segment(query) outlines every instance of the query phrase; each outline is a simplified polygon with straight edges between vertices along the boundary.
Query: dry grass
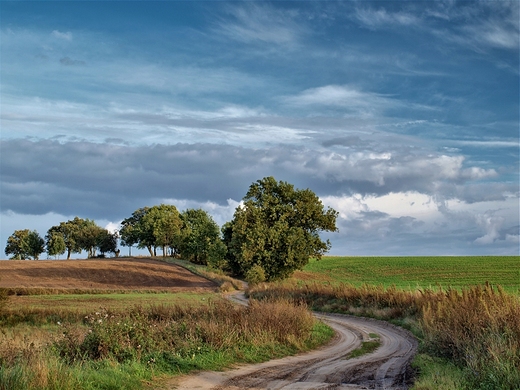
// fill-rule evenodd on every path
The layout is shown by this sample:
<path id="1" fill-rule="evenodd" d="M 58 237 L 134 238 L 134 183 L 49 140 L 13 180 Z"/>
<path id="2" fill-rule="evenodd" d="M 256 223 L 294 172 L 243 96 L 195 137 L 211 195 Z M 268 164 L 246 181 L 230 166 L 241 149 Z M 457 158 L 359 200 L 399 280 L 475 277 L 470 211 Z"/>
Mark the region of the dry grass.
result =
<path id="1" fill-rule="evenodd" d="M 250 295 L 258 299 L 280 297 L 296 302 L 302 301 L 317 310 L 347 313 L 375 317 L 388 320 L 399 320 L 402 325 L 406 325 L 423 337 L 423 346 L 433 354 L 450 359 L 466 371 L 466 382 L 469 389 L 520 389 L 520 300 L 518 296 L 506 293 L 500 287 L 494 288 L 489 284 L 462 289 L 404 291 L 393 287 L 371 286 L 367 285 L 357 288 L 351 285 L 295 284 L 283 284 L 265 284 L 256 286 L 250 290 Z"/>
<path id="2" fill-rule="evenodd" d="M 138 306 L 124 312 L 120 311 L 100 310 L 83 318 L 81 323 L 58 324 L 44 329 L 20 326 L 3 330 L 0 336 L 0 389 L 24 389 L 90 388 L 85 376 L 97 375 L 100 366 L 111 369 L 104 378 L 95 379 L 113 381 L 98 388 L 139 388 L 139 380 L 136 385 L 124 384 L 121 378 L 113 379 L 128 367 L 138 367 L 140 377 L 150 381 L 154 372 L 163 373 L 184 372 L 195 369 L 220 369 L 238 361 L 253 362 L 305 350 L 325 341 L 323 335 L 316 335 L 316 321 L 305 305 L 294 305 L 288 302 L 252 302 L 248 307 L 236 306 L 225 300 L 218 299 L 203 306 L 170 305 Z M 127 378 L 136 378 L 134 372 Z"/>
<path id="3" fill-rule="evenodd" d="M 468 377 L 475 388 L 489 388 L 516 389 L 520 388 L 520 300 L 515 296 L 507 294 L 500 288 L 495 289 L 488 285 L 476 287 L 458 292 L 451 290 L 446 293 L 443 300 L 430 303 L 423 309 L 420 322 L 423 330 L 426 346 L 442 356 L 448 357 L 457 363 L 465 366 L 468 370 Z"/>

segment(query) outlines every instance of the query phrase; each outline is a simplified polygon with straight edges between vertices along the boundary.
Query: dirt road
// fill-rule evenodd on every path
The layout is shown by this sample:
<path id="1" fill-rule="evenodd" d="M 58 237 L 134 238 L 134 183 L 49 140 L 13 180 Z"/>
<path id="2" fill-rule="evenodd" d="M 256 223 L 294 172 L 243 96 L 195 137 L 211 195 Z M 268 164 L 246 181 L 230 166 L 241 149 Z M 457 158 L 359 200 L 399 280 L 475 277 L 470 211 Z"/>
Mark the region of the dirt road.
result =
<path id="1" fill-rule="evenodd" d="M 412 335 L 404 330 L 381 321 L 342 315 L 324 314 L 315 315 L 335 329 L 336 335 L 332 342 L 325 346 L 309 353 L 270 361 L 261 364 L 244 366 L 224 372 L 203 372 L 196 375 L 178 379 L 170 388 L 180 390 L 204 389 L 221 390 L 260 389 L 297 389 L 301 390 L 318 389 L 407 389 L 410 381 L 409 365 L 417 348 L 417 341 Z M 377 335 L 382 345 L 372 353 L 351 359 L 345 358 L 349 353 L 360 346 L 363 341 L 370 340 Z"/>

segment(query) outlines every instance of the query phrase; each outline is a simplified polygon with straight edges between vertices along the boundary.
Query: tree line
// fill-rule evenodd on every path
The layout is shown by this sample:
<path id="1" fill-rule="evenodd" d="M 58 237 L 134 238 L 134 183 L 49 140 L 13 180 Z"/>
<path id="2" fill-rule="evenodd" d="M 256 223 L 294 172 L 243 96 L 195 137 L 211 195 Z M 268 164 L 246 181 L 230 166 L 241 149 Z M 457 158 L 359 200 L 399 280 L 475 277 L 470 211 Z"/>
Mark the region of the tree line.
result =
<path id="1" fill-rule="evenodd" d="M 175 206 L 163 204 L 139 209 L 121 222 L 120 229 L 114 233 L 100 227 L 92 220 L 76 218 L 49 228 L 44 240 L 36 231 L 17 230 L 8 238 L 5 253 L 13 259 L 37 259 L 46 250 L 49 257 L 67 253 L 67 260 L 74 253 L 87 252 L 89 258 L 110 253 L 119 255 L 118 245 L 147 249 L 151 257 L 157 256 L 157 250 L 161 251 L 163 256 L 179 257 L 195 263 L 225 270 L 236 276 L 243 276 L 252 281 L 260 281 L 284 278 L 306 265 L 311 257 L 318 259 L 330 249 L 330 242 L 321 240 L 319 233 L 325 231 L 336 231 L 336 220 L 338 213 L 330 207 L 325 209 L 317 195 L 309 189 L 295 189 L 293 185 L 282 181 L 278 182 L 272 177 L 266 177 L 252 184 L 240 205 L 236 209 L 232 220 L 220 227 L 207 212 L 201 209 L 189 209 L 179 212 Z"/>

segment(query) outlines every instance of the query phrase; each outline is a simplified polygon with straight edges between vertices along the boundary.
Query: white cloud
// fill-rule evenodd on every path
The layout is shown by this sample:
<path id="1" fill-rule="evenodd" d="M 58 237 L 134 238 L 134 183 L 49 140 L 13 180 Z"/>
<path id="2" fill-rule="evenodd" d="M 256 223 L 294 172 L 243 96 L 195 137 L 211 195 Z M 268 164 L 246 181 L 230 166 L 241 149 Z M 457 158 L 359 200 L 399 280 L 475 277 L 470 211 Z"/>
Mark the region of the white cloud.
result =
<path id="1" fill-rule="evenodd" d="M 257 42 L 286 45 L 296 43 L 300 35 L 305 31 L 305 27 L 295 21 L 296 12 L 292 11 L 284 11 L 272 8 L 265 4 L 250 2 L 240 6 L 228 7 L 229 13 L 233 18 L 233 20 L 227 19 L 221 21 L 218 25 L 217 32 L 222 34 L 234 40 L 250 43 Z"/>
<path id="2" fill-rule="evenodd" d="M 422 21 L 420 18 L 413 14 L 406 12 L 389 12 L 382 8 L 376 10 L 368 8 L 358 8 L 355 13 L 356 19 L 368 28 L 373 29 L 389 26 L 418 26 Z"/>
<path id="3" fill-rule="evenodd" d="M 72 39 L 73 37 L 71 32 L 70 31 L 66 32 L 61 32 L 58 30 L 53 30 L 51 34 L 52 34 L 53 37 L 64 40 L 68 41 L 72 41 Z"/>
<path id="4" fill-rule="evenodd" d="M 365 92 L 351 86 L 345 85 L 329 85 L 321 87 L 313 88 L 305 90 L 297 95 L 283 97 L 282 101 L 289 105 L 310 107 L 323 106 L 336 107 L 356 112 L 357 115 L 372 115 L 386 109 L 394 108 L 402 105 L 399 101 L 388 96 L 371 92 Z"/>

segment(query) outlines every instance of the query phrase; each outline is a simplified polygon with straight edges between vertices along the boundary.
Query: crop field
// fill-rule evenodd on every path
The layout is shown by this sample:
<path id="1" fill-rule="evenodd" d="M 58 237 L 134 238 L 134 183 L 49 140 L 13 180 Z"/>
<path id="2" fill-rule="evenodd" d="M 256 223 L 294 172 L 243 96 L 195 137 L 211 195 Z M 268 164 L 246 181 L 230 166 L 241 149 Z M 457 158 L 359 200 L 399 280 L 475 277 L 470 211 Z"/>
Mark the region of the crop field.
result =
<path id="1" fill-rule="evenodd" d="M 145 293 L 134 292 L 130 293 L 88 294 L 73 294 L 39 295 L 11 296 L 9 300 L 9 311 L 16 312 L 38 311 L 47 310 L 57 312 L 64 311 L 68 312 L 79 311 L 88 313 L 93 312 L 102 308 L 112 311 L 124 310 L 136 306 L 165 305 L 196 305 L 203 304 L 216 297 L 214 293 L 183 292 L 175 293 Z"/>
<path id="2" fill-rule="evenodd" d="M 462 256 L 460 257 L 324 257 L 319 261 L 313 260 L 301 271 L 294 273 L 293 280 L 299 280 L 335 283 L 344 283 L 359 286 L 366 284 L 388 287 L 394 285 L 398 288 L 409 290 L 429 288 L 437 289 L 438 287 L 459 289 L 476 285 L 481 285 L 487 282 L 493 285 L 501 285 L 507 292 L 520 294 L 520 256 Z"/>

